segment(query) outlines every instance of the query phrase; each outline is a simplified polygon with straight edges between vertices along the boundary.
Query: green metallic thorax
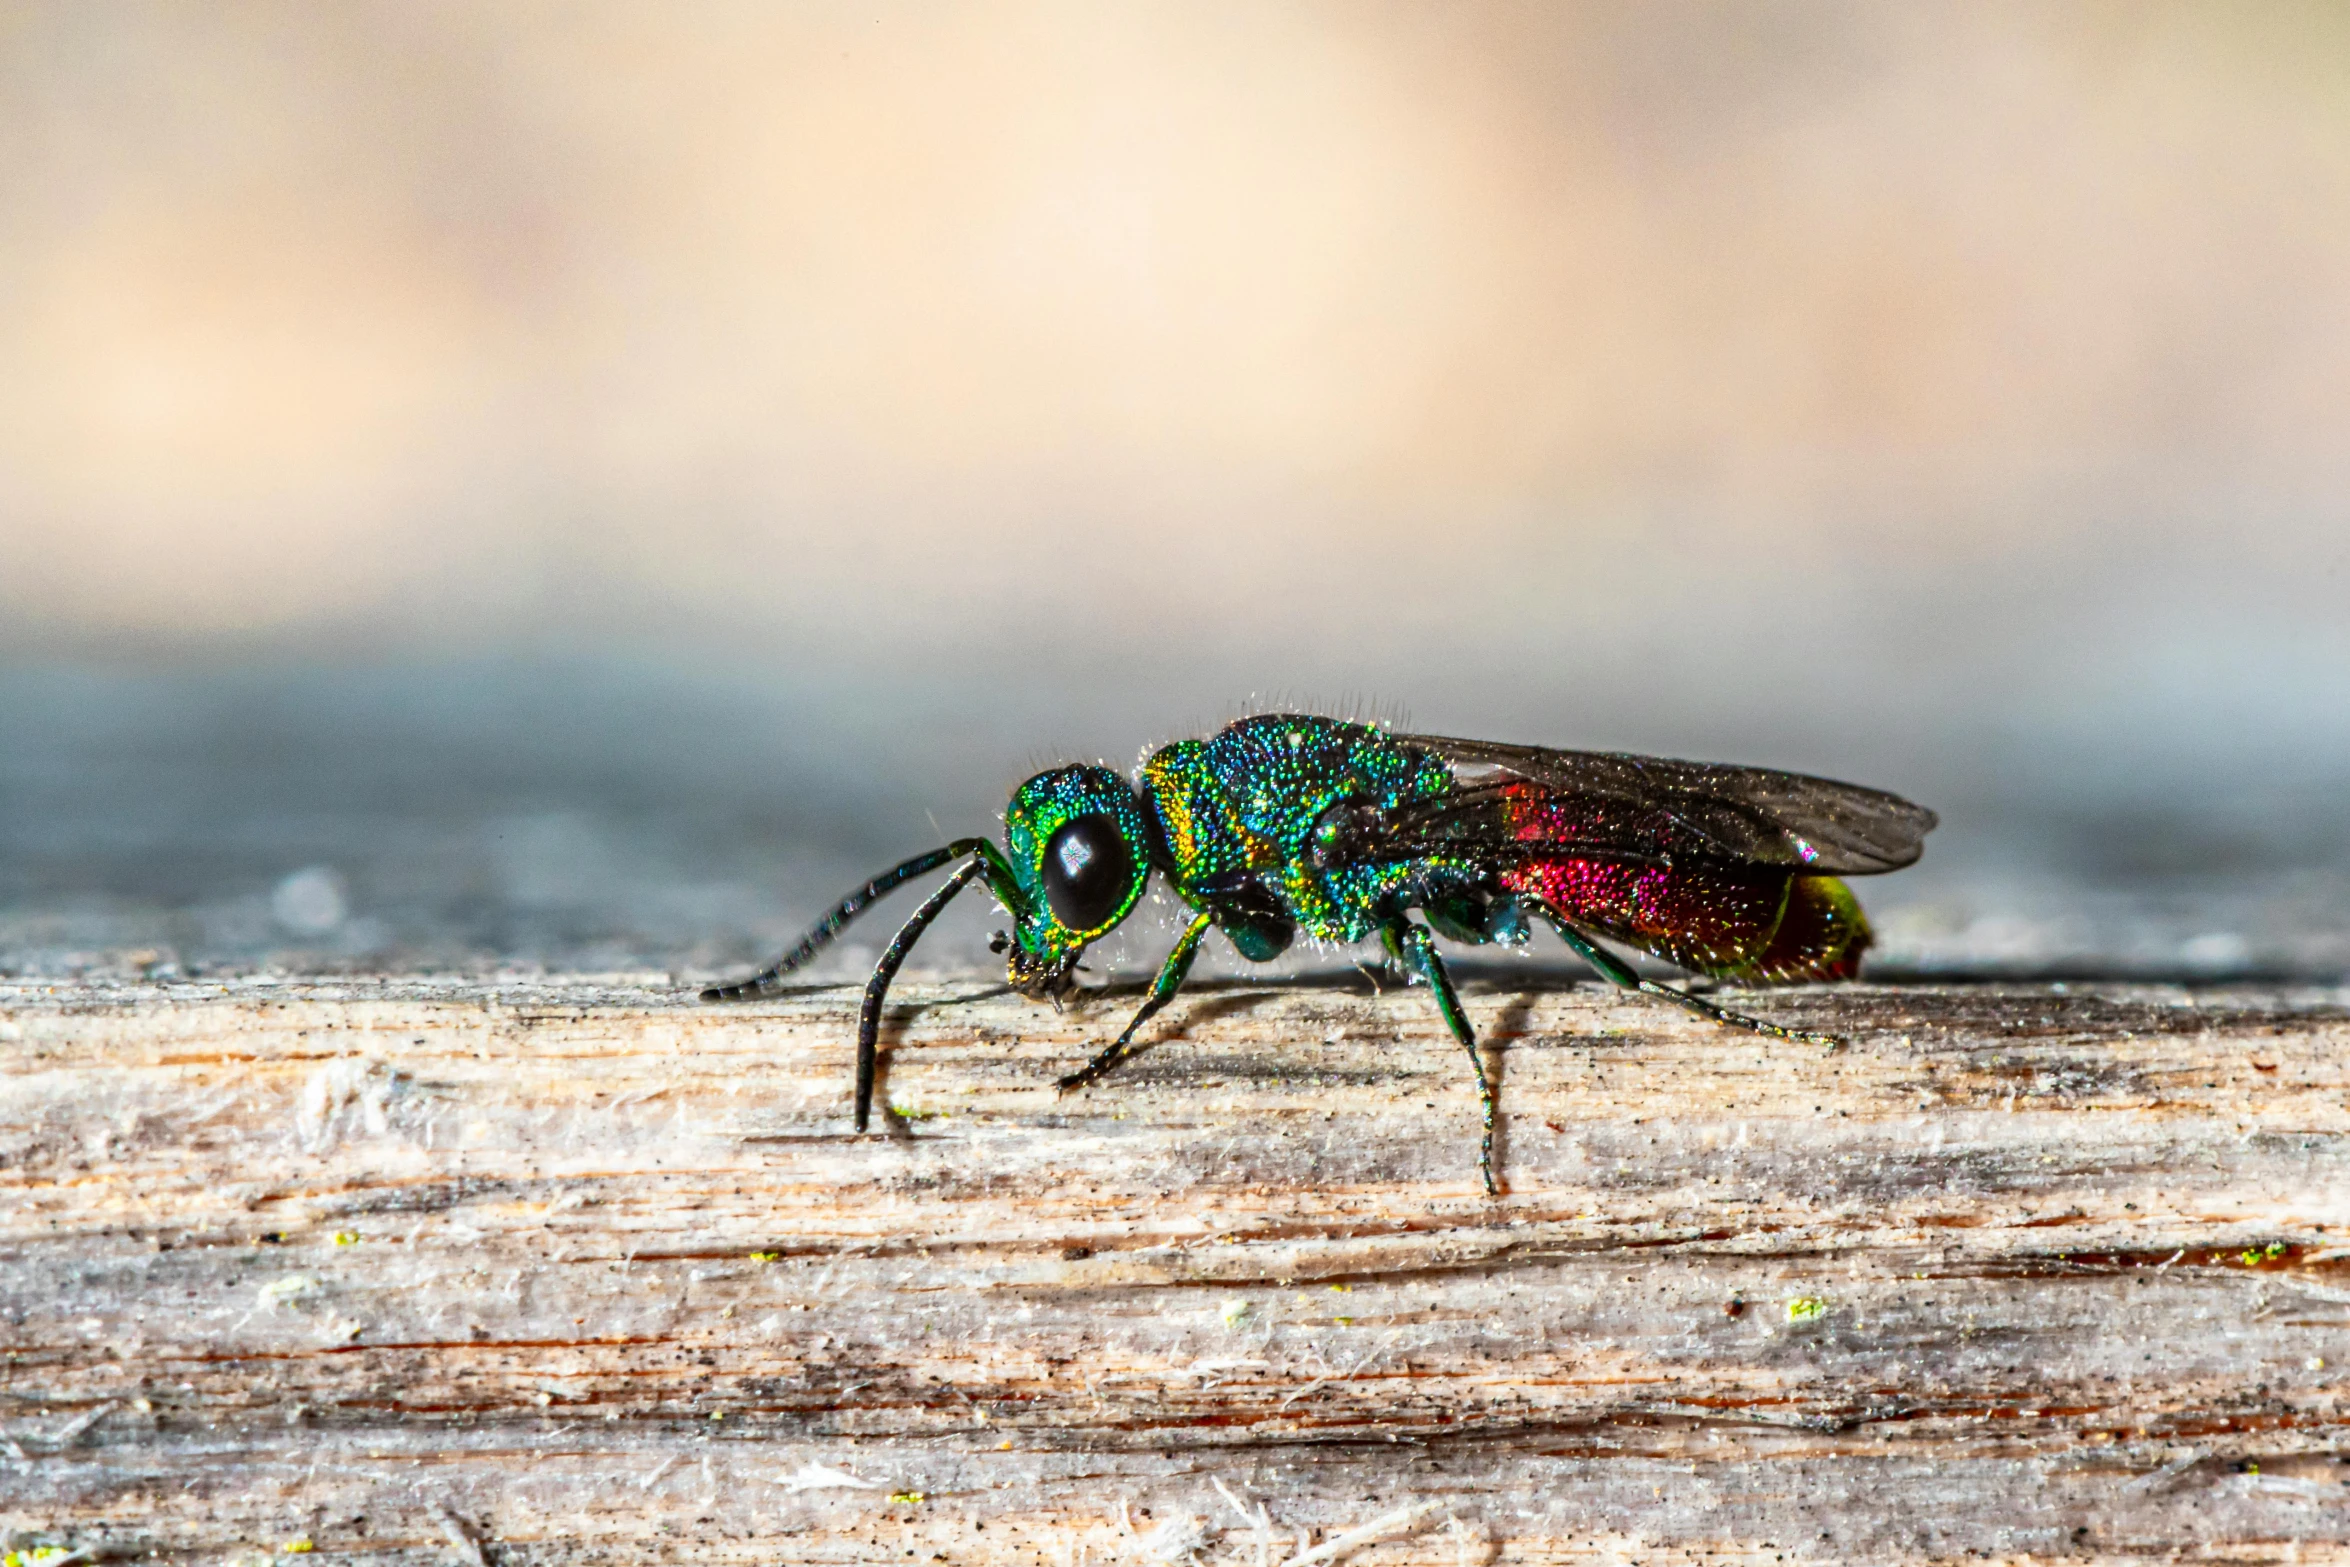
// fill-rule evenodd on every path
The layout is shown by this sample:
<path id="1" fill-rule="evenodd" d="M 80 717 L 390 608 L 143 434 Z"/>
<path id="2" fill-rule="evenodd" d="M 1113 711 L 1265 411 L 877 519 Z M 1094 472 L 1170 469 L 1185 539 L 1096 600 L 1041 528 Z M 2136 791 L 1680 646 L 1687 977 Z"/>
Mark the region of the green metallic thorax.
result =
<path id="1" fill-rule="evenodd" d="M 1423 907 L 1440 930 L 1464 940 L 1485 941 L 1513 933 L 1493 928 L 1489 873 L 1464 861 L 1430 860 L 1323 868 L 1313 855 L 1317 827 L 1331 808 L 1350 801 L 1385 806 L 1454 789 L 1448 765 L 1371 727 L 1312 717 L 1275 715 L 1238 722 L 1208 739 L 1177 742 L 1154 753 L 1142 767 L 1141 790 L 1159 834 L 1153 853 L 1179 896 L 1196 911 L 1211 915 L 1245 957 L 1262 961 L 1278 954 L 1297 933 L 1321 943 L 1342 944 L 1370 937 L 1406 907 Z"/>

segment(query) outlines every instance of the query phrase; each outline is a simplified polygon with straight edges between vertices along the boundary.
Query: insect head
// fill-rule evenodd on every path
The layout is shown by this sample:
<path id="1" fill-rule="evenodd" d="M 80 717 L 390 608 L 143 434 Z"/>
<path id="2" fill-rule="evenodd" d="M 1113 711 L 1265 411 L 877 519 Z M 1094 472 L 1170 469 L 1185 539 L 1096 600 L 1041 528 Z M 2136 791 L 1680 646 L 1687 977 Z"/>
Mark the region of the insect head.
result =
<path id="1" fill-rule="evenodd" d="M 1024 995 L 1057 1001 L 1074 987 L 1074 973 L 1086 946 L 1105 935 L 1130 914 L 1147 888 L 1157 836 L 1132 785 L 1116 773 L 1100 766 L 1072 765 L 1037 775 L 1020 786 L 1007 808 L 1005 849 L 984 838 L 961 839 L 897 865 L 842 900 L 801 942 L 769 968 L 743 982 L 703 990 L 705 1001 L 736 999 L 762 993 L 818 955 L 865 908 L 908 880 L 960 859 L 964 864 L 917 909 L 882 954 L 867 987 L 859 1022 L 855 1124 L 863 1131 L 869 1123 L 881 1010 L 891 983 L 916 941 L 959 892 L 980 877 L 1014 921 L 1011 936 L 999 933 L 991 947 L 1007 956 L 1007 981 Z"/>
<path id="2" fill-rule="evenodd" d="M 1057 998 L 1073 987 L 1073 972 L 1085 946 L 1107 934 L 1130 913 L 1146 890 L 1151 868 L 1151 828 L 1133 787 L 1116 773 L 1098 766 L 1075 765 L 1038 775 L 1020 786 L 1007 809 L 1005 843 L 1011 873 L 1017 884 L 1018 899 L 1003 900 L 1017 922 L 1009 943 L 998 937 L 998 951 L 1007 948 L 1007 979 L 1025 995 Z"/>

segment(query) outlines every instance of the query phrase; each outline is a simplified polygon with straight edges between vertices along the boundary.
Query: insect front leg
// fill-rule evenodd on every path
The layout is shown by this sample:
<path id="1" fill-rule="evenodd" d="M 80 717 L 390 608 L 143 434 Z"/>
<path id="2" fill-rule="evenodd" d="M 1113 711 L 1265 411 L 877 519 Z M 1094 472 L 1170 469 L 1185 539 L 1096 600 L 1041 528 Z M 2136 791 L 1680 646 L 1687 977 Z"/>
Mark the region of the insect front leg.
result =
<path id="1" fill-rule="evenodd" d="M 1059 1079 L 1056 1086 L 1064 1092 L 1086 1085 L 1107 1072 L 1129 1051 L 1138 1029 L 1171 1000 L 1187 976 L 1202 938 L 1213 922 L 1211 916 L 1203 913 L 1194 918 L 1167 956 L 1148 996 L 1116 1040 L 1094 1056 L 1082 1069 Z"/>
<path id="2" fill-rule="evenodd" d="M 1685 991 L 1640 977 L 1629 965 L 1605 949 L 1545 901 L 1521 894 L 1520 901 L 1540 914 L 1552 926 L 1565 944 L 1614 985 L 1670 1002 L 1716 1022 L 1783 1039 L 1835 1047 L 1843 1043 L 1833 1036 L 1788 1028 L 1713 1005 Z"/>
<path id="3" fill-rule="evenodd" d="M 1482 1118 L 1479 1167 L 1488 1196 L 1500 1196 L 1493 1168 L 1493 1150 L 1496 1115 L 1496 1100 L 1472 1029 L 1428 928 L 1405 920 L 1395 920 L 1381 930 L 1387 949 L 1428 982 L 1446 1025 L 1468 1055 L 1476 1075 Z"/>

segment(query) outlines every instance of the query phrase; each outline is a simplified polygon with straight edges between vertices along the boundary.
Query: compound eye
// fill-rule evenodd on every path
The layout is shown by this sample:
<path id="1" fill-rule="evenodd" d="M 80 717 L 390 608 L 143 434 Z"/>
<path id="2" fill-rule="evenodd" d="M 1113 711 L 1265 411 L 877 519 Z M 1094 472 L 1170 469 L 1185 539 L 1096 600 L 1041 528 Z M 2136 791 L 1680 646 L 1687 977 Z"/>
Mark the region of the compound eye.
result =
<path id="1" fill-rule="evenodd" d="M 1134 867 L 1131 854 L 1114 819 L 1105 814 L 1090 814 L 1069 819 L 1048 839 L 1042 869 L 1046 899 L 1055 918 L 1070 931 L 1090 931 L 1104 924 L 1115 913 L 1131 887 Z"/>

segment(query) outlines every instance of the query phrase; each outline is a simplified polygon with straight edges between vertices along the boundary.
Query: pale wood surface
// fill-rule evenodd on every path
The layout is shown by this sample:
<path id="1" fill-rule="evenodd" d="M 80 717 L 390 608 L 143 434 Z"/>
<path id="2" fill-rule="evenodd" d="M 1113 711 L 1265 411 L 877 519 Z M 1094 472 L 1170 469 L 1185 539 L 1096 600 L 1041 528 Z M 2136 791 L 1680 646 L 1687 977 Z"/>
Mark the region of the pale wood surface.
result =
<path id="1" fill-rule="evenodd" d="M 2343 1375 L 2350 1366 L 2350 1029 L 2343 992 L 2090 987 L 1871 987 L 1747 998 L 1756 1009 L 1847 1036 L 1836 1053 L 1722 1031 L 1654 1005 L 1503 972 L 1466 987 L 1503 1079 L 1505 1199 L 1480 1195 L 1466 1067 L 1418 991 L 1373 996 L 1359 977 L 1189 992 L 1117 1079 L 1058 1102 L 1048 1084 L 1116 1029 L 1131 991 L 1058 1014 L 974 982 L 907 987 L 883 1094 L 906 1114 L 863 1139 L 847 1126 L 853 989 L 823 988 L 748 1007 L 703 1006 L 657 980 L 0 986 L 1 1525 L 112 1559 L 236 1560 L 307 1538 L 317 1558 L 401 1562 L 1277 1562 L 1405 1507 L 1422 1511 L 1349 1561 L 1841 1560 L 1964 1555 L 2316 1561 L 2350 1542 Z"/>

